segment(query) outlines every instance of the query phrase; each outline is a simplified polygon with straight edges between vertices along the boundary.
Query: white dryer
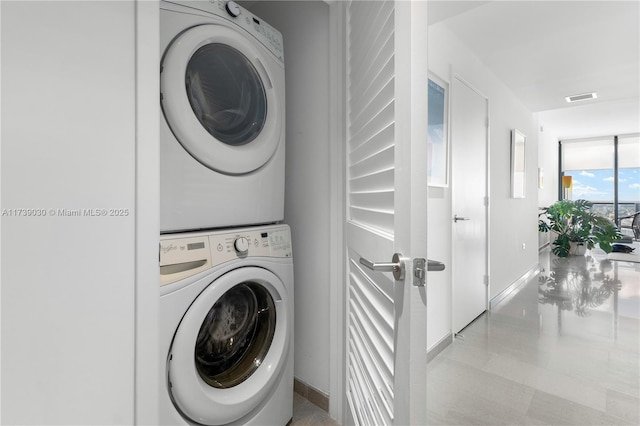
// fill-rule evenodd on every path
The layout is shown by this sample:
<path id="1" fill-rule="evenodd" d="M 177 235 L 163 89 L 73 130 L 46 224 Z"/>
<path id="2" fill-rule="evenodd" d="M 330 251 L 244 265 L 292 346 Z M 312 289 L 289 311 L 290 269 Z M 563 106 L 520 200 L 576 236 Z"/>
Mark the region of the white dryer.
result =
<path id="1" fill-rule="evenodd" d="M 160 361 L 161 367 L 160 424 L 219 425 L 285 425 L 292 417 L 293 395 L 293 267 L 290 231 L 287 225 L 273 225 L 219 232 L 171 234 L 161 236 L 160 247 Z"/>
<path id="2" fill-rule="evenodd" d="M 160 134 L 161 232 L 169 232 L 274 223 L 282 220 L 284 215 L 285 133 L 285 76 L 282 36 L 277 30 L 232 1 L 215 0 L 205 1 L 171 1 L 160 1 L 160 32 L 162 60 L 160 82 L 162 114 Z"/>

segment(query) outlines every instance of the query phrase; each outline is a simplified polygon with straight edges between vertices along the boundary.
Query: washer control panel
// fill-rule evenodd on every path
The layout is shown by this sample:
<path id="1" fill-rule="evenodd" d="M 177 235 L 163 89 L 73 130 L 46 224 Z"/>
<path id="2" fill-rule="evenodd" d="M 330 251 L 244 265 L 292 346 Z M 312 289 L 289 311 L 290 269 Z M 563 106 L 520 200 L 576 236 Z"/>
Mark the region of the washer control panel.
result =
<path id="1" fill-rule="evenodd" d="M 213 234 L 208 236 L 212 254 L 213 264 L 217 264 L 238 258 L 258 256 L 265 257 L 275 257 L 286 258 L 292 256 L 291 241 L 290 232 L 288 227 L 276 227 L 278 228 L 243 229 L 236 232 L 228 233 Z"/>
<path id="2" fill-rule="evenodd" d="M 191 233 L 162 235 L 160 239 L 159 255 L 160 273 L 160 286 L 165 285 L 191 276 L 220 264 L 233 260 L 254 257 L 292 258 L 292 250 L 290 228 L 286 225 L 275 225 L 270 227 L 246 228 L 233 231 L 224 231 L 209 233 Z"/>
<path id="3" fill-rule="evenodd" d="M 261 43 L 270 51 L 282 62 L 284 61 L 283 46 L 283 39 L 280 32 L 232 0 L 205 0 L 195 1 L 191 0 L 187 1 L 183 0 L 165 0 L 169 3 L 179 4 L 185 6 L 222 17 L 229 21 L 233 22 L 245 30 Z"/>

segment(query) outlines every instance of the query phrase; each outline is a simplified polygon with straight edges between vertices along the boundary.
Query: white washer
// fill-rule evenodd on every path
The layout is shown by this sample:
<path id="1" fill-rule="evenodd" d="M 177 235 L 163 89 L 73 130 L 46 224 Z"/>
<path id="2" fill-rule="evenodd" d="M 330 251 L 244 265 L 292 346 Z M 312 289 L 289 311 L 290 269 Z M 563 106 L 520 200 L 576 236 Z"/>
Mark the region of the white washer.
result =
<path id="1" fill-rule="evenodd" d="M 161 367 L 160 424 L 227 425 L 285 425 L 292 418 L 293 392 L 293 266 L 290 230 L 285 224 L 206 233 L 189 233 L 161 236 L 160 245 L 160 361 Z"/>
<path id="2" fill-rule="evenodd" d="M 161 101 L 162 111 L 160 135 L 161 185 L 161 233 L 273 223 L 283 220 L 284 214 L 285 123 L 285 75 L 282 36 L 277 30 L 232 1 L 215 0 L 205 1 L 172 1 L 160 1 L 161 77 Z"/>

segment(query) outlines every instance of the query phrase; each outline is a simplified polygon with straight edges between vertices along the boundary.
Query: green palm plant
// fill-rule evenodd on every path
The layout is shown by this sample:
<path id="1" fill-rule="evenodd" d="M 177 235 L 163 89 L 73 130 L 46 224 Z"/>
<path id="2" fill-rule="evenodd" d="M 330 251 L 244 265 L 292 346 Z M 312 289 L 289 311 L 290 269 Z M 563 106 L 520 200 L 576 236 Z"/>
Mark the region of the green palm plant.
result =
<path id="1" fill-rule="evenodd" d="M 539 216 L 538 228 L 540 232 L 547 232 L 552 231 L 556 233 L 557 237 L 553 244 L 552 252 L 559 257 L 567 257 L 570 253 L 572 242 L 585 244 L 588 249 L 593 249 L 597 243 L 601 249 L 607 253 L 612 252 L 612 243 L 622 238 L 617 227 L 609 220 L 592 212 L 592 203 L 586 200 L 561 200 L 542 210 Z"/>

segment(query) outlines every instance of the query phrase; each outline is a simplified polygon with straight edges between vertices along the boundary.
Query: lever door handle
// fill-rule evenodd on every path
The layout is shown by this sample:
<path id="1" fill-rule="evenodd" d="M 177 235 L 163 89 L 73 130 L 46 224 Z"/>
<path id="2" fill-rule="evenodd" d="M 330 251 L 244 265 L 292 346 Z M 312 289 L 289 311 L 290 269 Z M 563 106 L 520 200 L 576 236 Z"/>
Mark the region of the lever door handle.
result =
<path id="1" fill-rule="evenodd" d="M 399 281 L 404 279 L 404 271 L 405 269 L 401 254 L 395 253 L 392 258 L 392 262 L 373 262 L 365 258 L 360 257 L 359 262 L 370 270 L 384 272 L 393 272 L 394 278 Z"/>
<path id="2" fill-rule="evenodd" d="M 467 221 L 471 219 L 468 217 L 463 217 L 456 215 L 454 215 L 454 222 L 463 221 Z"/>

